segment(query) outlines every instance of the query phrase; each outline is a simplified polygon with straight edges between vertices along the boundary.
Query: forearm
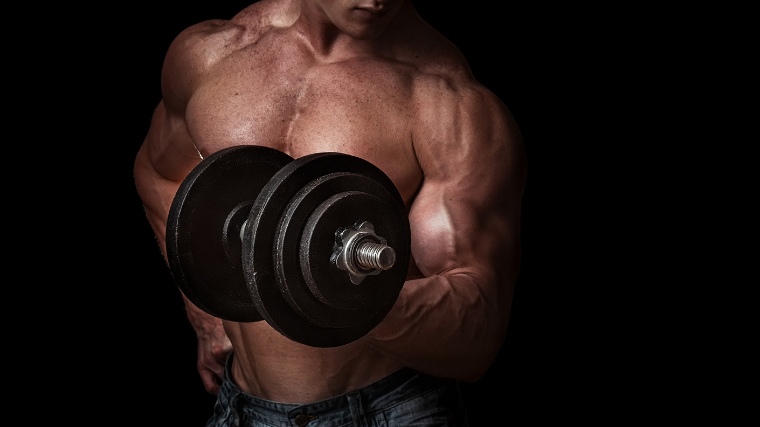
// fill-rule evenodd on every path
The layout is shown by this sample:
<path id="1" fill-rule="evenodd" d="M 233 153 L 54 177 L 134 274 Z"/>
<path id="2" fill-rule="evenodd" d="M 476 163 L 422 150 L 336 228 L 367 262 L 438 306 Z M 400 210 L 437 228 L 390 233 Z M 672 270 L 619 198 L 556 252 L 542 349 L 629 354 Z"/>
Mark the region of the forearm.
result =
<path id="1" fill-rule="evenodd" d="M 483 279 L 466 273 L 433 276 L 407 282 L 391 312 L 365 339 L 368 345 L 405 365 L 433 375 L 456 378 L 467 381 L 474 381 L 484 374 L 497 354 L 505 334 L 512 293 L 497 291 L 497 287 Z"/>
<path id="2" fill-rule="evenodd" d="M 169 211 L 173 197 L 180 185 L 181 181 L 167 179 L 155 171 L 148 157 L 147 149 L 144 145 L 138 153 L 134 167 L 134 173 L 136 188 L 143 204 L 148 221 L 155 235 L 161 251 L 165 259 L 167 255 L 165 244 L 166 225 Z"/>
<path id="3" fill-rule="evenodd" d="M 196 333 L 199 337 L 203 335 L 211 335 L 216 334 L 223 330 L 222 320 L 207 313 L 196 306 L 183 294 L 182 295 L 186 313 L 189 321 L 193 327 Z"/>

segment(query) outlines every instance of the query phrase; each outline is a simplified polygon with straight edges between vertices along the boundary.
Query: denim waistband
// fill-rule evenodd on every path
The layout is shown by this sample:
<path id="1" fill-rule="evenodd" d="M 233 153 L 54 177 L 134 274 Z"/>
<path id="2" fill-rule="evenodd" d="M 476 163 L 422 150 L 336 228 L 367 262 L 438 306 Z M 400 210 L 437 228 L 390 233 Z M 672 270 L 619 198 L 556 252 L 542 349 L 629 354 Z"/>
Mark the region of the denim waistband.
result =
<path id="1" fill-rule="evenodd" d="M 225 377 L 218 396 L 219 402 L 225 406 L 230 405 L 237 411 L 260 422 L 276 426 L 293 426 L 302 425 L 305 420 L 310 420 L 309 425 L 323 425 L 338 426 L 351 424 L 352 420 L 385 410 L 421 395 L 433 389 L 448 385 L 456 387 L 456 380 L 433 377 L 409 368 L 402 368 L 387 376 L 369 385 L 332 398 L 306 404 L 294 404 L 275 402 L 260 398 L 244 393 L 232 382 L 230 374 L 233 354 L 229 355 L 225 368 Z"/>

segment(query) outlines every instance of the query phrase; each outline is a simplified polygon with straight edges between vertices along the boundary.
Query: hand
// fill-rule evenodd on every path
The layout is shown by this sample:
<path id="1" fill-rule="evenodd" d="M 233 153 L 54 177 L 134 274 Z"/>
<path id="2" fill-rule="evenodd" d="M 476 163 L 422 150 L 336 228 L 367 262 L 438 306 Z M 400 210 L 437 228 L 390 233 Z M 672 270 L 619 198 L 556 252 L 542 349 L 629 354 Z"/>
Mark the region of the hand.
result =
<path id="1" fill-rule="evenodd" d="M 227 356 L 232 350 L 232 345 L 223 327 L 222 320 L 206 313 L 199 309 L 185 298 L 185 305 L 188 318 L 196 332 L 198 340 L 198 354 L 197 367 L 206 391 L 214 395 L 218 394 L 220 385 L 224 375 L 224 367 Z"/>

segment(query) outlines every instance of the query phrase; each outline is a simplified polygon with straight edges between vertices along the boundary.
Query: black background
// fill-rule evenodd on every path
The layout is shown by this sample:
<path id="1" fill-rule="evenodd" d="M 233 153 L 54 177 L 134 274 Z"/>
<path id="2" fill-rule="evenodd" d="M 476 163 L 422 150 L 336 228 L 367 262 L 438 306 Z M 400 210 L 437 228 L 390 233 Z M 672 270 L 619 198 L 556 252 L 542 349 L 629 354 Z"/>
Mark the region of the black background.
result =
<path id="1" fill-rule="evenodd" d="M 523 134 L 528 158 L 528 178 L 523 204 L 522 233 L 523 258 L 507 336 L 497 359 L 482 380 L 462 386 L 473 426 L 495 418 L 498 425 L 527 421 L 590 420 L 600 405 L 616 405 L 613 383 L 619 383 L 620 369 L 610 369 L 626 350 L 617 345 L 622 333 L 615 324 L 615 306 L 621 294 L 604 286 L 611 281 L 630 287 L 626 277 L 612 277 L 615 257 L 609 253 L 615 236 L 597 230 L 621 209 L 611 196 L 621 190 L 601 177 L 606 169 L 614 169 L 617 151 L 605 151 L 611 117 L 605 100 L 614 95 L 605 89 L 618 64 L 599 59 L 612 49 L 596 25 L 590 26 L 584 11 L 533 4 L 482 3 L 443 7 L 440 2 L 415 0 L 415 6 L 422 17 L 461 49 L 477 79 L 507 104 Z M 160 74 L 163 58 L 172 39 L 187 26 L 211 18 L 228 19 L 250 3 L 237 1 L 197 3 L 166 1 L 160 3 L 132 2 L 81 15 L 73 22 L 64 57 L 48 66 L 67 70 L 52 98 L 59 113 L 57 156 L 66 160 L 67 209 L 57 208 L 56 230 L 75 245 L 62 251 L 56 273 L 77 286 L 47 291 L 49 299 L 74 297 L 79 301 L 62 309 L 67 316 L 50 320 L 65 338 L 53 350 L 43 354 L 47 368 L 65 376 L 62 389 L 71 390 L 68 410 L 95 407 L 124 424 L 201 426 L 211 415 L 214 397 L 205 392 L 196 370 L 195 335 L 184 314 L 180 296 L 163 261 L 133 185 L 132 163 L 149 127 L 152 112 L 161 99 Z"/>

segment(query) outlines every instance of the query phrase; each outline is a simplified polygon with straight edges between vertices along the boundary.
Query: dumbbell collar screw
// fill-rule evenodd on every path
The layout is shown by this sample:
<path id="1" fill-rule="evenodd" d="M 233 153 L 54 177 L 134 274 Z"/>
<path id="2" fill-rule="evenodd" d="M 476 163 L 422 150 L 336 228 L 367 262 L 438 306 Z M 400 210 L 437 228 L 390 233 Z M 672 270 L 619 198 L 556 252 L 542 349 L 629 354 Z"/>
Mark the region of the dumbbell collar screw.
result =
<path id="1" fill-rule="evenodd" d="M 360 284 L 366 276 L 377 275 L 383 271 L 391 268 L 395 262 L 395 252 L 387 243 L 385 238 L 378 236 L 375 232 L 373 224 L 368 221 L 358 222 L 353 228 L 346 229 L 340 232 L 339 238 L 341 242 L 340 250 L 335 261 L 336 267 L 349 273 L 350 281 L 356 285 Z"/>

